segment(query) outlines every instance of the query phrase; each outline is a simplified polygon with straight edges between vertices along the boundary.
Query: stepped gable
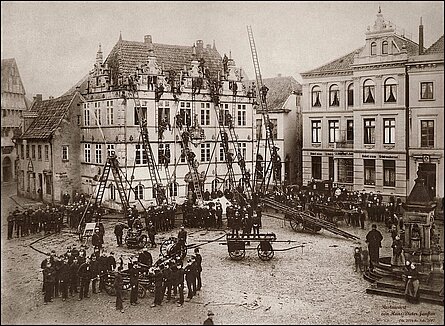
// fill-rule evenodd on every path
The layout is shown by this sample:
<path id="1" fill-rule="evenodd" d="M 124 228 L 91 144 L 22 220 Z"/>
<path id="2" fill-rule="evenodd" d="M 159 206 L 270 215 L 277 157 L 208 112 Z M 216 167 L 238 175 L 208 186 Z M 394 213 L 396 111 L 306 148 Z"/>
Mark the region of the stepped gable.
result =
<path id="1" fill-rule="evenodd" d="M 424 52 L 424 54 L 427 54 L 444 53 L 444 35 L 442 35 L 439 39 Z"/>
<path id="2" fill-rule="evenodd" d="M 48 139 L 54 132 L 56 130 L 67 113 L 72 102 L 76 94 L 70 94 L 72 95 L 63 96 L 58 98 L 40 101 L 34 101 L 34 102 L 29 112 L 36 112 L 38 115 L 28 128 L 20 138 L 25 139 Z"/>
<path id="3" fill-rule="evenodd" d="M 164 71 L 173 70 L 179 73 L 185 66 L 188 70 L 191 66 L 191 62 L 193 59 L 193 46 L 184 46 L 132 41 L 119 40 L 113 48 L 105 62 L 109 68 L 113 70 L 113 74 L 118 73 L 125 75 L 134 74 L 137 67 L 146 63 L 150 47 L 153 49 L 153 54 L 156 58 L 158 65 L 164 67 Z M 199 60 L 202 56 L 205 61 L 205 66 L 209 68 L 212 74 L 216 76 L 217 72 L 222 69 L 222 60 L 221 56 L 216 49 L 210 48 L 196 48 L 196 59 Z"/>

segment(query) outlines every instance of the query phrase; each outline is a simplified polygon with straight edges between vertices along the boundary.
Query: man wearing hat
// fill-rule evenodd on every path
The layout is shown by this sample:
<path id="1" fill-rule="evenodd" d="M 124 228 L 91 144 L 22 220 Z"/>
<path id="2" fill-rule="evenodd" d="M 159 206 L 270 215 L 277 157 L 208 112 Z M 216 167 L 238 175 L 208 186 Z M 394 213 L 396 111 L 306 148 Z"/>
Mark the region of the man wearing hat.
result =
<path id="1" fill-rule="evenodd" d="M 214 314 L 210 309 L 207 314 L 208 318 L 203 322 L 203 325 L 214 325 L 213 318 Z"/>
<path id="2" fill-rule="evenodd" d="M 130 298 L 130 305 L 135 305 L 139 303 L 137 302 L 138 296 L 139 276 L 139 267 L 137 262 L 132 262 L 134 263 L 129 264 L 129 269 L 128 271 L 130 279 L 130 285 L 131 289 Z"/>

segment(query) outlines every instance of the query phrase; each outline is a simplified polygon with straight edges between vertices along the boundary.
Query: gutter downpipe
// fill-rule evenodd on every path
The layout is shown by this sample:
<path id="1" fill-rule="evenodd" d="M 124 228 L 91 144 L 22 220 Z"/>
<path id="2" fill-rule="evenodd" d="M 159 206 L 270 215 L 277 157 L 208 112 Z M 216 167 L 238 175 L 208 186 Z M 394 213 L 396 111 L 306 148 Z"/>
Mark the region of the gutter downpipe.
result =
<path id="1" fill-rule="evenodd" d="M 410 120 L 409 93 L 409 80 L 408 67 L 409 66 L 405 65 L 405 141 L 406 163 L 406 191 L 405 195 L 407 199 L 407 197 L 410 191 L 409 192 L 410 180 L 410 155 L 409 151 L 410 145 L 409 139 L 410 133 Z"/>

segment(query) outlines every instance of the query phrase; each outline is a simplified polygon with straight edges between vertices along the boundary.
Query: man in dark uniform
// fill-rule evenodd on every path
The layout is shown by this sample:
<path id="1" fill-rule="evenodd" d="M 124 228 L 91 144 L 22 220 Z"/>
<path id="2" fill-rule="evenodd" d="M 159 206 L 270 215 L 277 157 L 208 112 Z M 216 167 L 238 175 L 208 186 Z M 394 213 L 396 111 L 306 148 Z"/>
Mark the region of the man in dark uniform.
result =
<path id="1" fill-rule="evenodd" d="M 79 284 L 78 273 L 79 266 L 77 258 L 75 256 L 72 262 L 69 266 L 69 292 L 70 296 L 74 296 L 75 293 L 78 293 L 78 282 Z"/>
<path id="2" fill-rule="evenodd" d="M 118 246 L 122 246 L 123 240 L 122 242 L 123 233 L 123 229 L 127 227 L 125 224 L 119 221 L 115 226 L 114 231 L 115 237 L 116 235 L 117 244 Z"/>
<path id="3" fill-rule="evenodd" d="M 117 273 L 116 271 L 115 277 L 114 286 L 116 294 L 116 310 L 120 310 L 122 313 L 124 312 L 123 307 L 123 302 L 122 298 L 123 290 L 123 277 L 121 272 L 123 268 L 119 267 Z"/>
<path id="4" fill-rule="evenodd" d="M 154 273 L 155 271 L 155 296 L 153 304 L 152 303 L 151 307 L 155 307 L 157 305 L 161 305 L 162 303 L 162 299 L 163 293 L 162 295 L 163 283 L 163 273 L 160 268 L 155 268 Z"/>
<path id="5" fill-rule="evenodd" d="M 7 238 L 8 240 L 13 238 L 13 232 L 14 228 L 15 218 L 12 212 L 10 212 L 7 218 L 8 228 L 8 234 Z"/>
<path id="6" fill-rule="evenodd" d="M 200 290 L 202 286 L 201 276 L 202 268 L 202 257 L 200 253 L 199 252 L 199 248 L 195 248 L 194 251 L 195 258 L 196 262 L 196 291 L 200 291 Z"/>
<path id="7" fill-rule="evenodd" d="M 100 265 L 97 257 L 93 254 L 91 257 L 90 268 L 91 268 L 92 286 L 92 293 L 95 294 L 97 293 L 97 290 L 99 290 L 98 284 L 100 280 Z"/>
<path id="8" fill-rule="evenodd" d="M 23 217 L 22 213 L 18 212 L 16 214 L 15 212 L 16 235 L 18 239 L 22 234 L 23 236 L 23 230 L 22 232 L 23 224 Z"/>
<path id="9" fill-rule="evenodd" d="M 59 274 L 60 290 L 62 297 L 62 301 L 66 301 L 68 297 L 68 288 L 70 281 L 70 267 L 68 263 L 68 258 L 64 258 L 61 263 L 62 263 L 59 270 Z"/>
<path id="10" fill-rule="evenodd" d="M 139 303 L 137 302 L 138 296 L 139 276 L 139 267 L 136 261 L 133 263 L 129 264 L 129 269 L 128 271 L 130 279 L 130 285 L 131 289 L 130 298 L 130 305 L 135 305 Z"/>
<path id="11" fill-rule="evenodd" d="M 152 256 L 147 247 L 144 247 L 142 251 L 139 255 L 138 258 L 138 262 L 140 263 L 141 267 L 141 272 L 146 272 L 152 266 L 153 262 Z"/>
<path id="12" fill-rule="evenodd" d="M 377 230 L 377 226 L 376 224 L 372 224 L 372 230 L 368 232 L 367 236 L 366 237 L 366 242 L 368 243 L 368 247 L 370 262 L 370 269 L 373 270 L 374 263 L 375 264 L 379 262 L 379 250 L 381 246 L 381 242 L 383 238 L 382 234 Z"/>
<path id="13" fill-rule="evenodd" d="M 182 248 L 186 246 L 187 236 L 187 232 L 184 227 L 185 226 L 181 226 L 180 229 L 180 231 L 178 233 L 178 245 Z"/>
<path id="14" fill-rule="evenodd" d="M 154 226 L 152 222 L 150 221 L 148 225 L 147 232 L 148 230 L 148 234 L 150 241 L 152 249 L 154 247 L 156 247 L 155 239 L 156 231 Z"/>
<path id="15" fill-rule="evenodd" d="M 223 211 L 222 206 L 219 199 L 217 199 L 217 201 L 215 205 L 215 211 L 217 219 L 217 228 L 221 228 L 222 226 L 222 217 Z"/>
<path id="16" fill-rule="evenodd" d="M 92 272 L 91 270 L 90 259 L 86 257 L 86 261 L 82 264 L 80 266 L 78 270 L 78 275 L 80 282 L 80 286 L 79 299 L 77 300 L 81 300 L 85 297 L 89 298 L 88 297 L 90 283 L 92 276 Z"/>
<path id="17" fill-rule="evenodd" d="M 95 232 L 92 237 L 91 241 L 93 246 L 99 250 L 99 254 L 102 248 L 103 242 L 103 238 L 100 237 L 99 232 L 99 228 L 95 228 Z"/>
<path id="18" fill-rule="evenodd" d="M 186 279 L 188 290 L 188 295 L 187 297 L 190 301 L 196 293 L 196 265 L 192 260 L 192 259 L 187 260 L 187 264 L 184 269 L 186 274 Z"/>

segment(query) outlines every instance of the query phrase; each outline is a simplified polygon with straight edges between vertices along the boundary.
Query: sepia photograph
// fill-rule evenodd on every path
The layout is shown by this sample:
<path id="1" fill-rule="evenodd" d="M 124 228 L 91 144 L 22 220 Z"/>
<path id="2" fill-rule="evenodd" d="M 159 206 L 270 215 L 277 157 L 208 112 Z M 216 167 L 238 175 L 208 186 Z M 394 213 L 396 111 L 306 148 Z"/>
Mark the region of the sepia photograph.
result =
<path id="1" fill-rule="evenodd" d="M 444 325 L 444 1 L 1 1 L 1 325 L 372 325 Z"/>

